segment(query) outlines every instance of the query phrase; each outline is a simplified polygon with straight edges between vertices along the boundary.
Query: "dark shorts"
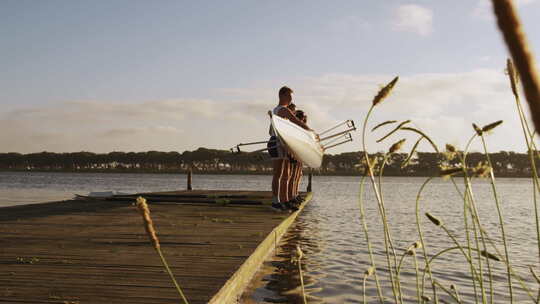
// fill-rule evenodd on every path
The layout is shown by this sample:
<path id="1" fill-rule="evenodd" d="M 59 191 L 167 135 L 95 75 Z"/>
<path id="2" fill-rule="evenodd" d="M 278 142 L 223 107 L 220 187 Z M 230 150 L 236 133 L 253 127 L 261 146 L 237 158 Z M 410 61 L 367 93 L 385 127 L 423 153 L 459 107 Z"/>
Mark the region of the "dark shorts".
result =
<path id="1" fill-rule="evenodd" d="M 274 159 L 285 159 L 287 156 L 287 152 L 286 154 L 285 150 L 279 141 L 276 137 L 277 136 L 271 136 L 267 144 L 268 151 L 271 158 Z"/>

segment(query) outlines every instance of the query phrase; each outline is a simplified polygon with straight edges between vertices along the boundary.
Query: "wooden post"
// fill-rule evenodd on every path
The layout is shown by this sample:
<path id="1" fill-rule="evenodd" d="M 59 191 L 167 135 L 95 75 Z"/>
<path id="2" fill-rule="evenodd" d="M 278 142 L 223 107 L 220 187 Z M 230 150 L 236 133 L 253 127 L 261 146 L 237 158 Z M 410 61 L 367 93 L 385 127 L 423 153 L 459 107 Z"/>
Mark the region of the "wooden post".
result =
<path id="1" fill-rule="evenodd" d="M 308 177 L 307 193 L 308 192 L 312 192 L 312 173 L 310 170 Z"/>
<path id="2" fill-rule="evenodd" d="M 191 167 L 188 171 L 187 178 L 187 190 L 191 191 L 192 189 L 192 170 Z"/>

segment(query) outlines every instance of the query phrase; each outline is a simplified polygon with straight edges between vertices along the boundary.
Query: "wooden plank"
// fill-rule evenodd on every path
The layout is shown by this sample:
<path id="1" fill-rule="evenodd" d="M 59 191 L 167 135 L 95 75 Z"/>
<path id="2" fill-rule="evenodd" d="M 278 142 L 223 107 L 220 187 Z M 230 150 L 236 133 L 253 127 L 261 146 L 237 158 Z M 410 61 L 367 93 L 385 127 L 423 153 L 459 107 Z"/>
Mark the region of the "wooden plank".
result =
<path id="1" fill-rule="evenodd" d="M 131 202 L 99 201 L 70 201 L 0 208 L 0 303 L 179 303 L 179 298 L 157 255 L 149 243 L 140 217 Z M 230 299 L 238 294 L 266 256 L 271 252 L 275 243 L 298 214 L 277 214 L 265 205 L 222 205 L 214 203 L 202 203 L 195 200 L 191 203 L 173 203 L 161 202 L 150 205 L 151 213 L 165 256 L 190 303 L 206 303 L 216 294 L 227 294 Z M 271 198 L 270 192 L 244 191 L 212 191 L 192 190 L 188 194 L 211 196 L 243 196 L 242 200 Z M 180 195 L 189 191 L 150 193 L 155 196 Z M 233 285 L 233 291 L 221 291 Z"/>

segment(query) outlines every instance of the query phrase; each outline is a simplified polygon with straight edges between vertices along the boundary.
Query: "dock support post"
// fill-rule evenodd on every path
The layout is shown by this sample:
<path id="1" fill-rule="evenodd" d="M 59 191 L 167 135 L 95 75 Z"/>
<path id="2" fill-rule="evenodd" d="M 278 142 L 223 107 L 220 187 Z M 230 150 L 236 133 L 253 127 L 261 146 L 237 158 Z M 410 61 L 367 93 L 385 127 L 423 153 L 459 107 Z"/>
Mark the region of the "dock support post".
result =
<path id="1" fill-rule="evenodd" d="M 192 189 L 192 170 L 191 167 L 188 171 L 187 178 L 187 190 L 191 191 Z"/>
<path id="2" fill-rule="evenodd" d="M 308 179 L 307 192 L 312 192 L 312 174 L 311 169 L 308 176 Z"/>

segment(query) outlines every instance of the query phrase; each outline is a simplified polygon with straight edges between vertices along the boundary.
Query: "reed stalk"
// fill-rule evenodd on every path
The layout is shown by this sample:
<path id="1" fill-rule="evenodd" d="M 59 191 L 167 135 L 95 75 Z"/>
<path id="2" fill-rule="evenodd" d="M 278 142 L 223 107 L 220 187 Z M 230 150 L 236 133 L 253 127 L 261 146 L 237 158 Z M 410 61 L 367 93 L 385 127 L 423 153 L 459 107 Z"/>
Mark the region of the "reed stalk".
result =
<path id="1" fill-rule="evenodd" d="M 303 303 L 306 304 L 308 303 L 305 291 L 305 287 L 303 278 L 303 274 L 301 266 L 302 259 L 303 257 L 303 253 L 300 247 L 300 246 L 297 245 L 296 248 L 296 263 L 298 264 L 298 268 L 301 285 L 301 289 L 303 298 Z"/>
<path id="2" fill-rule="evenodd" d="M 365 213 L 363 201 L 364 187 L 364 183 L 366 176 L 364 175 L 361 179 L 360 186 L 359 201 L 360 217 L 362 225 L 363 225 L 364 235 L 366 239 L 371 266 L 375 279 L 377 290 L 378 296 L 381 304 L 385 302 L 382 294 L 382 290 L 380 284 L 376 270 L 376 265 L 371 244 L 367 224 L 365 218 Z M 365 301 L 365 294 L 364 299 Z"/>
<path id="3" fill-rule="evenodd" d="M 459 297 L 453 294 L 452 292 L 437 281 L 435 281 L 435 284 L 444 291 L 458 303 L 462 303 Z"/>
<path id="4" fill-rule="evenodd" d="M 372 266 L 370 266 L 365 272 L 363 278 L 363 303 L 365 304 L 367 303 L 366 296 L 366 282 L 368 277 L 374 274 L 375 274 L 375 268 Z"/>
<path id="5" fill-rule="evenodd" d="M 424 181 L 419 190 L 416 197 L 416 205 L 415 209 L 416 223 L 420 242 L 422 246 L 422 251 L 424 259 L 426 263 L 424 274 L 426 273 L 426 269 L 430 277 L 433 288 L 435 288 L 433 276 L 431 270 L 430 264 L 426 262 L 430 259 L 428 259 L 427 248 L 423 235 L 421 226 L 420 213 L 420 198 L 423 191 L 426 186 L 434 177 L 430 177 Z M 421 290 L 422 296 L 424 293 L 425 277 L 424 275 L 421 284 Z"/>
<path id="6" fill-rule="evenodd" d="M 484 151 L 490 168 L 491 168 L 490 173 L 490 180 L 493 193 L 496 205 L 499 221 L 501 232 L 502 239 L 505 252 L 505 258 L 507 262 L 507 276 L 508 284 L 510 299 L 510 303 L 513 303 L 513 291 L 512 284 L 510 259 L 507 242 L 503 217 L 502 213 L 495 183 L 495 179 L 493 171 L 493 165 L 490 158 L 487 147 L 484 135 L 482 134 L 481 138 Z M 491 296 L 493 300 L 493 293 Z"/>
<path id="7" fill-rule="evenodd" d="M 381 217 L 383 225 L 385 245 L 385 253 L 387 257 L 388 264 L 391 284 L 394 297 L 395 303 L 399 303 L 399 301 L 393 276 L 393 270 L 390 264 L 389 249 L 389 242 L 391 242 L 390 236 L 388 232 L 389 228 L 388 225 L 382 204 L 382 200 L 379 191 L 379 189 L 375 180 L 374 174 L 369 161 L 369 156 L 367 151 L 365 142 L 366 134 L 366 129 L 367 123 L 372 112 L 374 108 L 378 103 L 382 101 L 380 98 L 376 103 L 375 99 L 367 114 L 364 120 L 363 124 L 362 143 L 364 152 L 364 156 L 367 163 L 367 171 L 370 178 L 373 190 L 375 194 Z M 381 90 L 382 92 L 386 87 Z M 388 95 L 389 91 L 385 94 Z M 393 252 L 393 253 L 395 257 L 395 252 Z M 380 94 L 376 95 L 379 96 Z"/>
<path id="8" fill-rule="evenodd" d="M 402 139 L 391 146 L 388 153 L 385 154 L 384 158 L 379 170 L 378 181 L 378 185 L 380 194 L 381 202 L 380 206 L 382 211 L 384 215 L 384 222 L 387 222 L 386 209 L 384 203 L 384 197 L 382 187 L 382 178 L 385 166 L 387 162 L 390 155 L 398 150 L 401 146 L 405 140 Z M 395 280 L 396 287 L 401 304 L 403 301 L 401 287 L 401 283 L 399 279 L 399 272 L 396 268 Z M 388 235 L 390 251 L 391 249 L 393 254 L 392 254 L 394 262 L 394 269 L 398 264 L 397 257 L 395 253 L 395 250 L 391 241 L 390 234 L 390 230 L 388 229 Z M 391 270 L 390 261 L 388 260 L 389 271 Z M 392 274 L 390 271 L 390 275 L 392 278 Z"/>
<path id="9" fill-rule="evenodd" d="M 537 150 L 533 138 L 534 134 L 532 133 L 525 116 L 521 103 L 519 94 L 517 90 L 518 82 L 520 74 L 515 70 L 512 60 L 508 59 L 507 62 L 507 70 L 509 75 L 510 83 L 515 100 L 522 129 L 527 147 L 530 162 L 533 175 L 532 174 L 533 190 L 533 203 L 535 214 L 535 222 L 537 241 L 539 261 L 540 261 L 540 233 L 539 210 L 537 198 L 537 191 L 540 191 L 540 186 L 538 174 L 536 167 L 536 160 L 532 149 Z M 540 299 L 540 289 L 539 287 L 537 299 Z"/>
<path id="10" fill-rule="evenodd" d="M 143 219 L 145 229 L 150 240 L 154 248 L 157 252 L 160 258 L 162 263 L 170 277 L 176 289 L 184 303 L 187 304 L 189 303 L 186 298 L 175 278 L 165 258 L 162 253 L 159 240 L 156 232 L 150 215 L 150 211 L 146 202 L 146 200 L 142 197 L 138 197 L 136 200 L 136 204 L 137 208 Z"/>
<path id="11" fill-rule="evenodd" d="M 463 163 L 464 171 L 464 180 L 466 192 L 465 194 L 465 198 L 469 203 L 470 208 L 476 247 L 478 255 L 477 258 L 480 276 L 479 285 L 482 297 L 482 303 L 486 303 L 487 300 L 485 292 L 484 281 L 483 276 L 482 257 L 480 253 L 480 240 L 484 251 L 487 251 L 486 241 L 484 235 L 482 226 L 476 206 L 473 192 L 469 177 L 465 169 L 467 164 Z M 486 260 L 486 264 L 488 269 L 488 273 L 490 285 L 492 288 L 492 279 L 491 268 L 489 260 Z"/>

